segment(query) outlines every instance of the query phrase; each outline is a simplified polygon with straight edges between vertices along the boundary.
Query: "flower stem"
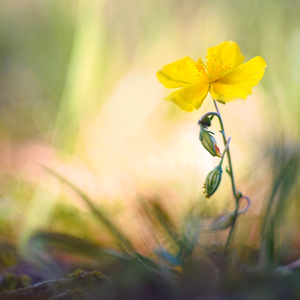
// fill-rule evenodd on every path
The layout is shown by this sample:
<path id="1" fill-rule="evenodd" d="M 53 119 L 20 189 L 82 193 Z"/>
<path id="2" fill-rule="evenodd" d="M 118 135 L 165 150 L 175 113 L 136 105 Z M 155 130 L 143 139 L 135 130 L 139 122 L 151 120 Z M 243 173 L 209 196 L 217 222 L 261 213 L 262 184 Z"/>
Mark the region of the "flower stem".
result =
<path id="1" fill-rule="evenodd" d="M 236 189 L 235 184 L 233 171 L 231 158 L 229 145 L 227 145 L 228 146 L 226 151 L 227 153 L 228 162 L 229 166 L 229 174 L 231 179 L 231 183 L 233 196 L 235 200 L 236 206 L 235 210 L 233 214 L 233 219 L 229 234 L 225 245 L 224 251 L 225 253 L 227 252 L 232 240 L 233 240 L 234 232 L 235 227 L 237 219 L 239 206 L 239 198 L 238 198 Z M 212 115 L 214 115 L 218 117 L 222 133 L 224 145 L 225 145 L 226 147 L 227 141 L 224 127 L 221 115 L 218 108 L 216 101 L 214 99 L 214 104 L 217 112 L 209 112 L 202 116 L 200 120 L 198 121 L 204 120 L 207 116 Z"/>
<path id="2" fill-rule="evenodd" d="M 213 100 L 217 113 L 220 115 L 220 114 L 217 104 L 215 100 Z"/>
<path id="3" fill-rule="evenodd" d="M 231 242 L 233 239 L 234 232 L 235 226 L 237 220 L 239 205 L 239 200 L 237 196 L 237 192 L 236 190 L 234 177 L 231 158 L 230 149 L 228 145 L 227 150 L 227 155 L 229 167 L 229 173 L 231 180 L 232 190 L 236 205 L 236 208 L 233 215 L 233 220 L 228 237 L 225 245 L 224 252 L 227 252 Z M 225 146 L 227 142 L 223 122 L 216 102 L 214 99 L 214 104 L 219 117 L 220 126 L 223 133 L 223 140 Z"/>

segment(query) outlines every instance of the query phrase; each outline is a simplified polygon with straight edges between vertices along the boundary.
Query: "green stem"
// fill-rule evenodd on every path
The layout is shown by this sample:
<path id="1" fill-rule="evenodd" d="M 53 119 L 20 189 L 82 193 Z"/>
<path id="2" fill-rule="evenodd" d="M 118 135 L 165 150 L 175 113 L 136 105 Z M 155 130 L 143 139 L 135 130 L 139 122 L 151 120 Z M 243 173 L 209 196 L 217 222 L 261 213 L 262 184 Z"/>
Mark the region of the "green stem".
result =
<path id="1" fill-rule="evenodd" d="M 227 252 L 232 240 L 233 240 L 234 232 L 235 227 L 237 219 L 239 206 L 239 198 L 238 198 L 236 189 L 235 184 L 233 171 L 231 158 L 230 149 L 228 145 L 226 152 L 227 152 L 228 163 L 229 165 L 229 174 L 231 179 L 231 183 L 233 196 L 235 200 L 236 206 L 233 216 L 233 219 L 229 234 L 225 245 L 224 252 Z M 210 115 L 214 115 L 218 117 L 221 129 L 223 134 L 222 133 L 224 145 L 226 146 L 227 141 L 224 127 L 221 115 L 218 108 L 216 101 L 214 99 L 214 104 L 217 112 L 209 112 L 204 115 L 200 120 L 205 120 L 206 117 Z"/>

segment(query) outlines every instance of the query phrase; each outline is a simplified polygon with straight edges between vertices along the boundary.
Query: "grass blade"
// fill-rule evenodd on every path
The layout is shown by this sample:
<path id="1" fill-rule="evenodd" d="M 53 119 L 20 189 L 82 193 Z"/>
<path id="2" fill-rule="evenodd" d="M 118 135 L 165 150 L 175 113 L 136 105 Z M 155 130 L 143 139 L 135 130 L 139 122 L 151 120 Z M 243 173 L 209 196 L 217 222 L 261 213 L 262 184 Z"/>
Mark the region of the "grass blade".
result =
<path id="1" fill-rule="evenodd" d="M 123 252 L 128 254 L 132 253 L 136 251 L 135 249 L 129 240 L 119 228 L 115 225 L 107 218 L 102 210 L 98 206 L 100 205 L 95 206 L 93 202 L 85 193 L 72 183 L 53 170 L 43 165 L 41 165 L 47 172 L 55 177 L 59 180 L 67 185 L 86 203 L 93 213 L 97 218 L 107 229 L 113 237 L 115 241 L 120 248 Z"/>

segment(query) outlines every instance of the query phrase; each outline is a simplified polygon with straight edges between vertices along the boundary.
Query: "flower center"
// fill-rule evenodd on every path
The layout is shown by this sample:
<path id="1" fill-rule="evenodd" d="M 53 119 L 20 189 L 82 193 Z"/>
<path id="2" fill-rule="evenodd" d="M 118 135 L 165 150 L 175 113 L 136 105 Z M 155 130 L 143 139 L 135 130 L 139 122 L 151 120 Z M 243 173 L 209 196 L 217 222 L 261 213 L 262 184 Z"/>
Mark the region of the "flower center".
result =
<path id="1" fill-rule="evenodd" d="M 206 56 L 207 62 L 203 62 L 200 56 L 196 64 L 196 68 L 198 69 L 199 73 L 198 75 L 201 79 L 203 83 L 212 83 L 216 81 L 219 77 L 219 76 L 223 74 L 231 68 L 230 64 L 223 66 L 219 62 L 214 54 L 210 54 L 212 55 Z"/>

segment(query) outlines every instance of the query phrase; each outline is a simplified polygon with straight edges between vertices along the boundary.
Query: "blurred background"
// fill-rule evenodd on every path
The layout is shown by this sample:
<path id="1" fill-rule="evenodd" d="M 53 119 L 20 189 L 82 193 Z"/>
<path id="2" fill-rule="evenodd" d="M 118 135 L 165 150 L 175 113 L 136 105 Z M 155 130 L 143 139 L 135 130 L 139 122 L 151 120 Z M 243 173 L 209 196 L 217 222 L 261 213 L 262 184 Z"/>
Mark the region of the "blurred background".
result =
<path id="1" fill-rule="evenodd" d="M 229 1 L 215 0 L 154 0 L 150 1 L 90 0 L 26 0 L 0 1 L 0 235 L 2 240 L 23 245 L 31 234 L 38 230 L 53 231 L 110 243 L 109 235 L 99 227 L 90 211 L 72 191 L 37 165 L 42 164 L 56 171 L 87 193 L 96 204 L 102 206 L 110 218 L 123 229 L 142 253 L 150 251 L 158 243 L 150 234 L 137 206 L 141 200 L 158 199 L 173 218 L 181 225 L 191 212 L 206 212 L 211 219 L 224 209 L 234 208 L 229 177 L 225 172 L 218 192 L 208 200 L 203 195 L 203 183 L 208 172 L 216 166 L 218 161 L 202 148 L 198 138 L 199 130 L 197 121 L 204 113 L 215 109 L 209 96 L 200 109 L 192 113 L 181 111 L 172 103 L 162 101 L 171 91 L 164 88 L 156 78 L 156 71 L 164 65 L 188 55 L 195 60 L 206 55 L 206 49 L 227 40 L 233 40 L 239 44 L 246 61 L 258 55 L 264 58 L 268 66 L 264 77 L 246 101 L 239 100 L 219 107 L 223 117 L 227 136 L 231 136 L 231 148 L 237 189 L 252 198 L 252 207 L 239 221 L 236 241 L 242 245 L 258 247 L 261 217 L 274 184 L 274 176 L 279 165 L 286 166 L 286 161 L 291 157 L 297 161 L 299 152 L 300 72 L 300 2 L 293 0 Z M 287 251 L 292 251 L 289 245 L 299 245 L 297 234 L 299 219 L 298 199 L 296 191 L 285 201 L 281 232 Z M 201 236 L 203 242 L 225 240 L 219 233 Z M 219 146 L 223 149 L 218 123 L 215 119 L 212 128 L 216 134 Z"/>

